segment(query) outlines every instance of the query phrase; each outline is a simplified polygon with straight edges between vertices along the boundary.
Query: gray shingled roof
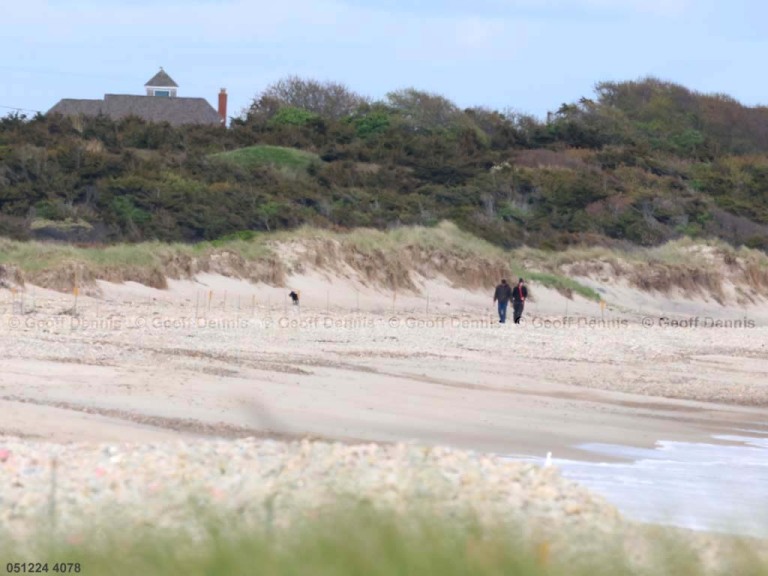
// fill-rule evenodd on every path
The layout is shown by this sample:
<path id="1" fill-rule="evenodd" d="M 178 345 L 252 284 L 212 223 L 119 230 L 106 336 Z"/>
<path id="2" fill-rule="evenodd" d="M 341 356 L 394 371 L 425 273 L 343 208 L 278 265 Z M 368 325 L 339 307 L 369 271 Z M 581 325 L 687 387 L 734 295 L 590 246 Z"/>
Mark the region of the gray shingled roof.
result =
<path id="1" fill-rule="evenodd" d="M 148 81 L 144 86 L 161 87 L 178 87 L 174 80 L 161 68 L 159 72 Z"/>
<path id="2" fill-rule="evenodd" d="M 99 114 L 103 114 L 115 120 L 131 116 L 136 116 L 150 122 L 168 122 L 172 125 L 195 124 L 220 125 L 220 119 L 218 113 L 204 98 L 165 97 L 107 94 L 104 100 L 88 100 L 64 99 L 51 108 L 48 113 L 59 113 L 66 116 L 95 116 Z"/>
<path id="3" fill-rule="evenodd" d="M 97 116 L 101 111 L 104 100 L 94 99 L 62 99 L 48 111 L 48 114 L 61 114 L 65 116 Z"/>
<path id="4" fill-rule="evenodd" d="M 162 97 L 106 94 L 104 102 L 104 112 L 115 120 L 129 116 L 138 116 L 150 122 L 168 122 L 173 125 L 197 123 L 195 124 L 219 124 L 220 120 L 218 113 L 204 98 L 178 97 L 170 98 Z"/>

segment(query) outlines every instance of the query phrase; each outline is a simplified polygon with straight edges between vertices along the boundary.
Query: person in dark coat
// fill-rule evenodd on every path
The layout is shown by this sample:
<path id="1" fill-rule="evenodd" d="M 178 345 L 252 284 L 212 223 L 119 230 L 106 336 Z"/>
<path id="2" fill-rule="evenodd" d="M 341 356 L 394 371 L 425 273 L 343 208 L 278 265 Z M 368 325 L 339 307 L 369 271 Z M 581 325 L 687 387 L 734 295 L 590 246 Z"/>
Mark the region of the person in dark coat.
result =
<path id="1" fill-rule="evenodd" d="M 528 295 L 527 287 L 525 286 L 523 278 L 519 278 L 518 284 L 512 291 L 511 297 L 513 304 L 513 319 L 515 324 L 519 324 L 523 313 L 524 305 Z"/>
<path id="2" fill-rule="evenodd" d="M 512 294 L 511 288 L 506 279 L 502 279 L 500 284 L 496 287 L 494 295 L 494 302 L 498 304 L 498 312 L 500 320 L 498 321 L 505 324 L 507 307 Z"/>

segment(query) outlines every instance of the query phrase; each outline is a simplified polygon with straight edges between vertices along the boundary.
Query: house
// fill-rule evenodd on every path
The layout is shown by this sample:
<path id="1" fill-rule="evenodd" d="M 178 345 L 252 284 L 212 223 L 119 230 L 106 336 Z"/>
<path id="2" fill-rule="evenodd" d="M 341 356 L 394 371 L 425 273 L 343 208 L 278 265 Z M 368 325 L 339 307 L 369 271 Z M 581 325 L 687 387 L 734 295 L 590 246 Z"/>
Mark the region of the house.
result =
<path id="1" fill-rule="evenodd" d="M 190 124 L 215 125 L 225 125 L 227 110 L 227 93 L 223 87 L 218 96 L 218 110 L 214 109 L 204 98 L 178 97 L 178 85 L 161 67 L 159 72 L 152 77 L 145 85 L 146 95 L 106 94 L 103 99 L 62 99 L 48 111 L 48 114 L 61 114 L 65 116 L 76 117 L 105 115 L 114 120 L 135 116 L 150 122 L 167 122 L 175 126 Z"/>

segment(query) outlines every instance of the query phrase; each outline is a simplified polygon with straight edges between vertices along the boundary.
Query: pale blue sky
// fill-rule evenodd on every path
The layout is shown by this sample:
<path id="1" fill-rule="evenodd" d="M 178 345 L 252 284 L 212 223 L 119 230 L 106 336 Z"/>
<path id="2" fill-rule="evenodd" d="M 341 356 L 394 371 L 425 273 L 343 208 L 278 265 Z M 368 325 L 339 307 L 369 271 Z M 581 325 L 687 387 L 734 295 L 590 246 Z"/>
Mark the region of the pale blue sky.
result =
<path id="1" fill-rule="evenodd" d="M 563 103 L 590 94 L 596 81 L 636 79 L 651 74 L 705 92 L 725 92 L 750 105 L 768 103 L 768 84 L 763 68 L 768 50 L 768 3 L 755 0 L 457 0 L 301 0 L 263 2 L 240 0 L 29 0 L 0 3 L 0 105 L 46 111 L 61 98 L 100 98 L 106 93 L 142 93 L 144 83 L 163 65 L 180 86 L 179 96 L 203 96 L 214 106 L 219 88 L 226 87 L 230 95 L 229 116 L 235 115 L 269 84 L 290 74 L 339 82 L 376 99 L 391 90 L 412 86 L 445 95 L 461 106 L 483 105 L 501 109 L 510 108 L 542 117 Z"/>

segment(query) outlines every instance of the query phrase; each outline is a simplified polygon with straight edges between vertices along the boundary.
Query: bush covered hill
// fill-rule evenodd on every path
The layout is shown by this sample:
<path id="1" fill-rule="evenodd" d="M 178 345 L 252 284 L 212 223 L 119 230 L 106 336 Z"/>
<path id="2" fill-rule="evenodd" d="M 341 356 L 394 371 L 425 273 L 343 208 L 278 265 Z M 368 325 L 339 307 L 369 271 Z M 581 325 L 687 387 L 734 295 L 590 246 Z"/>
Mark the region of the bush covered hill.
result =
<path id="1" fill-rule="evenodd" d="M 594 97 L 563 105 L 544 121 L 515 112 L 473 108 L 463 110 L 443 97 L 409 88 L 390 93 L 383 101 L 373 101 L 335 83 L 288 78 L 266 89 L 229 128 L 148 124 L 133 117 L 116 123 L 103 117 L 89 119 L 12 115 L 0 119 L 0 234 L 17 238 L 49 238 L 83 242 L 212 240 L 247 230 L 280 230 L 305 224 L 336 229 L 434 224 L 445 219 L 502 247 L 527 245 L 555 250 L 571 244 L 655 245 L 680 236 L 713 237 L 766 250 L 768 246 L 768 108 L 747 108 L 727 96 L 702 94 L 652 78 L 631 82 L 597 84 Z"/>

